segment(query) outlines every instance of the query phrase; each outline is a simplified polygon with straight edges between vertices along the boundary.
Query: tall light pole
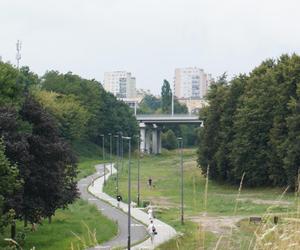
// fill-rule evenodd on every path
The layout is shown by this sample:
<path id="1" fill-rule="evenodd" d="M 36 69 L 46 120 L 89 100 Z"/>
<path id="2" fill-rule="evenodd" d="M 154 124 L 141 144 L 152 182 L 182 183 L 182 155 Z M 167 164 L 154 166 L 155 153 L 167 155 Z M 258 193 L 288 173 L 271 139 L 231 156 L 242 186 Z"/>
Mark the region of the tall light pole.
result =
<path id="1" fill-rule="evenodd" d="M 127 249 L 130 250 L 131 244 L 131 137 L 122 137 L 122 139 L 128 140 L 129 144 L 128 153 L 128 244 Z"/>
<path id="2" fill-rule="evenodd" d="M 110 170 L 112 176 L 112 135 L 110 132 L 108 135 L 110 138 Z"/>
<path id="3" fill-rule="evenodd" d="M 174 113 L 174 83 L 173 86 L 171 87 L 173 87 L 171 91 L 172 95 L 172 98 L 171 103 L 172 101 L 171 106 L 172 104 L 171 109 L 171 114 L 173 117 Z"/>
<path id="4" fill-rule="evenodd" d="M 178 148 L 180 152 L 180 162 L 181 178 L 181 223 L 183 226 L 184 222 L 184 204 L 183 200 L 184 196 L 183 187 L 183 141 L 181 137 L 179 137 L 178 139 L 177 137 L 178 143 Z"/>
<path id="5" fill-rule="evenodd" d="M 114 136 L 116 139 L 116 157 L 117 155 L 116 159 L 117 158 L 116 162 L 117 162 L 116 166 L 117 170 L 116 177 L 116 198 L 119 194 L 119 185 L 118 180 L 119 164 L 119 135 L 114 135 Z"/>
<path id="6" fill-rule="evenodd" d="M 104 141 L 105 137 L 104 134 L 99 135 L 102 137 L 102 158 L 104 162 L 105 160 L 105 156 L 104 145 Z M 104 176 L 104 186 L 106 183 L 106 176 L 105 167 L 105 163 L 103 163 L 103 167 L 104 171 L 103 169 L 104 174 L 103 172 Z"/>
<path id="7" fill-rule="evenodd" d="M 137 205 L 140 206 L 140 152 L 141 154 L 140 149 L 140 137 L 141 136 L 137 135 L 138 143 L 138 178 L 137 193 L 138 193 L 137 196 Z"/>
<path id="8" fill-rule="evenodd" d="M 123 157 L 124 153 L 123 144 L 123 133 L 121 132 L 119 132 L 121 141 L 121 145 L 120 150 L 121 148 L 120 152 L 121 150 L 120 154 L 121 160 L 121 171 L 123 171 Z"/>

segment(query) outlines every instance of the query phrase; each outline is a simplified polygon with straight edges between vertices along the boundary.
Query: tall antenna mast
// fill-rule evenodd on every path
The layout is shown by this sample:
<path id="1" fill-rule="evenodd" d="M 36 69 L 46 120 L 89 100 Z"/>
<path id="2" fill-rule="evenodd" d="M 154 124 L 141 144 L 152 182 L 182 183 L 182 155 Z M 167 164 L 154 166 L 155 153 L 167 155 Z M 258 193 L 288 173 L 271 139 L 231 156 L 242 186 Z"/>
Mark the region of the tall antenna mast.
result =
<path id="1" fill-rule="evenodd" d="M 16 48 L 17 52 L 16 55 L 17 65 L 17 69 L 19 69 L 19 63 L 21 58 L 21 54 L 20 51 L 21 53 L 21 48 L 22 44 L 20 40 L 17 40 Z"/>

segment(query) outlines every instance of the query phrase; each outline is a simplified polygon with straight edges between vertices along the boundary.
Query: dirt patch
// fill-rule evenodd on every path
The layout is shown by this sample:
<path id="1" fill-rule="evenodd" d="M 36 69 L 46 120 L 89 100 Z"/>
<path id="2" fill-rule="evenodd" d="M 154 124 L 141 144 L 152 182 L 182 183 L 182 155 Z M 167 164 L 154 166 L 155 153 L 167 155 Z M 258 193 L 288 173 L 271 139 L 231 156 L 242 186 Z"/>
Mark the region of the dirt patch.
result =
<path id="1" fill-rule="evenodd" d="M 184 167 L 192 168 L 196 167 L 196 162 L 194 161 L 187 161 L 185 162 L 184 163 Z"/>
<path id="2" fill-rule="evenodd" d="M 165 197 L 151 197 L 150 195 L 149 200 L 150 200 L 152 205 L 157 208 L 168 209 L 173 208 L 177 206 L 176 203 L 172 202 L 169 198 Z"/>
<path id="3" fill-rule="evenodd" d="M 260 205 L 271 205 L 286 206 L 290 206 L 292 203 L 288 201 L 272 200 L 255 199 L 249 198 L 242 198 L 238 199 L 238 201 L 243 202 L 249 202 Z"/>
<path id="4" fill-rule="evenodd" d="M 248 217 L 242 216 L 215 216 L 217 217 L 212 216 L 208 216 L 204 214 L 203 215 L 197 216 L 188 217 L 187 219 L 197 223 L 200 223 L 204 230 L 212 232 L 216 234 L 220 234 L 225 235 L 230 233 L 231 229 L 231 228 L 236 229 L 237 227 L 237 223 L 241 220 L 246 218 Z"/>

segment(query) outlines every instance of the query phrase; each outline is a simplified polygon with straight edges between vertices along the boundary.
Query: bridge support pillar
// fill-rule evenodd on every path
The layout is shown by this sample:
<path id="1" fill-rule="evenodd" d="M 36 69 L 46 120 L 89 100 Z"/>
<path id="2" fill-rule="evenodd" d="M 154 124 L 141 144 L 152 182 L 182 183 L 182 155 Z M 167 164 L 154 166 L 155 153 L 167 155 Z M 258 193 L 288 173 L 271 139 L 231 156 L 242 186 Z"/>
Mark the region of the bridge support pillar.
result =
<path id="1" fill-rule="evenodd" d="M 157 146 L 158 144 L 157 149 L 157 153 L 160 154 L 161 152 L 161 130 L 158 130 L 157 135 L 157 139 L 158 143 Z"/>
<path id="2" fill-rule="evenodd" d="M 152 137 L 152 153 L 155 154 L 160 154 L 161 152 L 161 133 L 160 129 L 155 125 L 157 124 L 153 124 Z"/>
<path id="3" fill-rule="evenodd" d="M 145 152 L 150 154 L 151 152 L 151 130 L 147 129 L 144 131 L 146 131 L 145 134 Z"/>
<path id="4" fill-rule="evenodd" d="M 152 153 L 154 154 L 158 154 L 158 130 L 156 124 L 153 124 L 152 137 Z"/>
<path id="5" fill-rule="evenodd" d="M 140 123 L 139 125 L 140 129 L 140 150 L 143 154 L 145 152 L 146 146 L 146 127 L 144 123 Z"/>

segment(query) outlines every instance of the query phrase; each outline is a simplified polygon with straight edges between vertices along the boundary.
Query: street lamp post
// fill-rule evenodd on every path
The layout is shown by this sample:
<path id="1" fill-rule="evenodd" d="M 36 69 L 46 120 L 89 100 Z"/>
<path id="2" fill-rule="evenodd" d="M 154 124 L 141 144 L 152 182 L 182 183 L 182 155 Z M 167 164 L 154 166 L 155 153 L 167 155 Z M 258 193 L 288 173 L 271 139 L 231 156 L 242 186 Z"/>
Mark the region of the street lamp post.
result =
<path id="1" fill-rule="evenodd" d="M 112 176 L 112 134 L 110 133 L 108 134 L 110 138 L 110 172 Z"/>
<path id="2" fill-rule="evenodd" d="M 137 172 L 138 176 L 138 180 L 137 193 L 138 191 L 137 198 L 137 205 L 140 206 L 140 152 L 141 154 L 140 149 L 140 136 L 137 135 L 138 143 L 138 174 Z"/>
<path id="3" fill-rule="evenodd" d="M 104 134 L 99 135 L 102 137 L 102 157 L 103 161 L 105 161 L 105 157 L 104 146 L 104 141 L 105 137 Z M 103 163 L 103 167 L 104 171 L 103 169 L 104 174 L 103 172 L 104 176 L 104 186 L 106 183 L 106 178 L 105 167 L 105 163 Z"/>
<path id="4" fill-rule="evenodd" d="M 127 245 L 128 250 L 130 250 L 131 244 L 131 137 L 122 137 L 123 139 L 128 140 L 129 144 L 128 153 L 128 247 Z"/>
<path id="5" fill-rule="evenodd" d="M 116 159 L 117 158 L 116 162 L 117 162 L 116 166 L 117 170 L 116 177 L 116 196 L 120 195 L 119 194 L 119 189 L 118 176 L 119 172 L 118 174 L 119 170 L 119 135 L 114 135 L 114 136 L 116 139 L 116 157 L 117 155 Z"/>
<path id="6" fill-rule="evenodd" d="M 183 199 L 184 199 L 183 184 L 183 141 L 181 137 L 176 139 L 178 140 L 178 148 L 180 151 L 180 161 L 181 177 L 181 223 L 183 226 L 184 222 L 184 206 L 183 208 L 184 204 Z"/>
<path id="7" fill-rule="evenodd" d="M 124 156 L 123 152 L 124 154 L 123 143 L 123 134 L 124 133 L 120 132 L 121 145 L 120 150 L 121 148 L 120 152 L 121 150 L 120 154 L 121 162 L 121 171 L 123 171 L 123 154 Z"/>

